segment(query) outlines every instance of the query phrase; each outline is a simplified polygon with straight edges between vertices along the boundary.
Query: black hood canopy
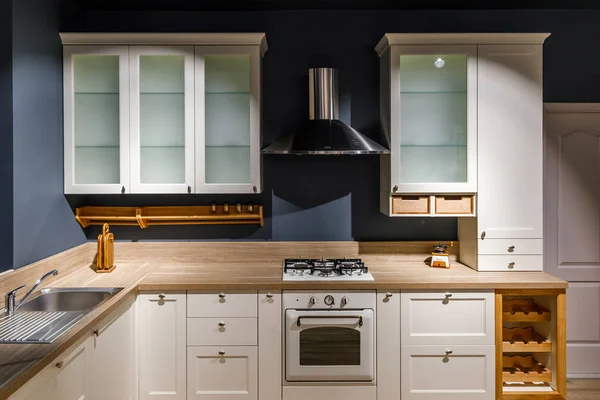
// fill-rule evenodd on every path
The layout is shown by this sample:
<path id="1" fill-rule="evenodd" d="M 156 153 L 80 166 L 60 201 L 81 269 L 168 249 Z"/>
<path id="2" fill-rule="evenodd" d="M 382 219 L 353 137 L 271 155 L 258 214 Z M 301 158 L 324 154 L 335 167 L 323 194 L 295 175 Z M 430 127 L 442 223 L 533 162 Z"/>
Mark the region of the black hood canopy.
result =
<path id="1" fill-rule="evenodd" d="M 337 70 L 332 68 L 316 68 L 309 70 L 309 120 L 302 124 L 298 132 L 280 138 L 262 150 L 263 154 L 328 155 L 348 154 L 352 155 L 361 154 L 386 154 L 391 151 L 376 142 L 360 133 L 339 119 L 338 83 Z"/>

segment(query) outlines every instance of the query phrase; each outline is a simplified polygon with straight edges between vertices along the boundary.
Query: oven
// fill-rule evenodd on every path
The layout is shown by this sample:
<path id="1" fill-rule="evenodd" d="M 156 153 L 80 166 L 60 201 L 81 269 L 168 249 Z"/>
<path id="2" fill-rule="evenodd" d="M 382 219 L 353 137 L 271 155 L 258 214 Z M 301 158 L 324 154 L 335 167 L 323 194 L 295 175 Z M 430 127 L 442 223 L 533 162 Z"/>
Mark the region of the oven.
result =
<path id="1" fill-rule="evenodd" d="M 313 382 L 373 382 L 375 378 L 375 292 L 350 292 L 306 293 L 302 292 L 284 293 L 285 352 L 285 381 L 290 383 Z"/>

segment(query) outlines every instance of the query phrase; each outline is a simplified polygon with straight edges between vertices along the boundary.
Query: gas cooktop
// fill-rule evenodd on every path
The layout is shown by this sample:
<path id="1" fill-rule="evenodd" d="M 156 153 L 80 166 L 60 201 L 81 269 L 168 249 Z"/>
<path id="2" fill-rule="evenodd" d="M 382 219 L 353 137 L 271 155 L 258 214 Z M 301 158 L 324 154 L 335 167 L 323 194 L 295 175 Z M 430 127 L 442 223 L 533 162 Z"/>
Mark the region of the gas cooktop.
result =
<path id="1" fill-rule="evenodd" d="M 349 259 L 345 258 L 337 259 L 310 259 L 299 258 L 295 259 L 285 259 L 283 263 L 283 281 L 294 280 L 304 280 L 308 281 L 325 280 L 332 280 L 336 281 L 340 280 L 349 281 L 370 281 L 375 280 L 361 259 Z"/>

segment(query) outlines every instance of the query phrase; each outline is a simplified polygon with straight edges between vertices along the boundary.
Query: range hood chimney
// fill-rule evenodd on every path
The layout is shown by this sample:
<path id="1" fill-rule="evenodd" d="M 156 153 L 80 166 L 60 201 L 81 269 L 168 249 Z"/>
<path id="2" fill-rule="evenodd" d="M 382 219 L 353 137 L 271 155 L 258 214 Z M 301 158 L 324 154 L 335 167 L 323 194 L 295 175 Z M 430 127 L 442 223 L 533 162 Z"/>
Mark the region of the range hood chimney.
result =
<path id="1" fill-rule="evenodd" d="M 332 68 L 315 68 L 309 70 L 309 118 L 296 133 L 280 138 L 262 150 L 264 154 L 328 155 L 351 154 L 382 154 L 389 153 L 389 150 L 350 127 L 339 119 L 338 77 L 337 70 Z"/>

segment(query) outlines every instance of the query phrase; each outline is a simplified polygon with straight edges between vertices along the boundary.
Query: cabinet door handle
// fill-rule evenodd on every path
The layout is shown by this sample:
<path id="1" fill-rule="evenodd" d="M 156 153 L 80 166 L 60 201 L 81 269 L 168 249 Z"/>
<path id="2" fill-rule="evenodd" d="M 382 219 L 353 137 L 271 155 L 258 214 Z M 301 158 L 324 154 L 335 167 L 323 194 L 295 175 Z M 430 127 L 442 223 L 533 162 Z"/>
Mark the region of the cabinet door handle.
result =
<path id="1" fill-rule="evenodd" d="M 515 262 L 509 262 L 508 267 L 510 269 L 514 269 L 515 265 Z"/>
<path id="2" fill-rule="evenodd" d="M 450 355 L 454 352 L 452 350 L 448 349 L 445 350 L 446 355 Z"/>
<path id="3" fill-rule="evenodd" d="M 121 193 L 121 194 L 125 194 L 126 190 L 125 186 L 122 186 Z"/>
<path id="4" fill-rule="evenodd" d="M 95 330 L 94 330 L 92 334 L 93 334 L 94 337 L 98 337 L 99 335 L 99 330 L 97 329 Z"/>
<path id="5" fill-rule="evenodd" d="M 187 193 L 190 194 L 192 193 L 191 188 L 191 186 L 187 186 Z"/>
<path id="6" fill-rule="evenodd" d="M 225 322 L 221 321 L 217 324 L 221 327 L 224 327 L 226 325 Z"/>
<path id="7" fill-rule="evenodd" d="M 266 297 L 270 299 L 274 297 L 272 293 L 268 293 L 267 292 Z"/>
<path id="8" fill-rule="evenodd" d="M 224 350 L 222 349 L 217 353 L 222 356 L 226 354 Z"/>
<path id="9" fill-rule="evenodd" d="M 385 295 L 386 298 L 388 298 L 392 297 L 392 293 L 390 292 L 386 292 Z"/>
<path id="10" fill-rule="evenodd" d="M 161 300 L 165 298 L 165 295 L 166 294 L 162 293 L 158 295 L 159 299 L 161 299 Z"/>
<path id="11" fill-rule="evenodd" d="M 223 293 L 221 293 L 217 296 L 222 299 L 225 298 L 226 295 Z"/>
<path id="12" fill-rule="evenodd" d="M 448 300 L 448 298 L 452 297 L 452 293 L 448 293 L 450 292 L 446 293 L 445 292 L 445 296 Z"/>
<path id="13" fill-rule="evenodd" d="M 59 361 L 61 362 L 58 362 L 55 364 L 56 368 L 61 369 L 63 367 L 64 363 L 64 361 Z"/>
<path id="14" fill-rule="evenodd" d="M 514 252 L 515 248 L 515 246 L 509 246 L 508 248 L 508 252 L 512 252 L 510 253 Z"/>

